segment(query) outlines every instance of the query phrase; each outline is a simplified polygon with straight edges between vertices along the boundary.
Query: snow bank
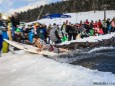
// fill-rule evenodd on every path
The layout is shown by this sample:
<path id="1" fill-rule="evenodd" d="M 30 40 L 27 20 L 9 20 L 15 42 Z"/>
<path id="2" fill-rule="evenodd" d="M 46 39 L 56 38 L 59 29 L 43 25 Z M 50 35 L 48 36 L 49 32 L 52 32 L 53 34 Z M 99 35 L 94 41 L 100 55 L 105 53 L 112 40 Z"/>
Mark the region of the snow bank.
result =
<path id="1" fill-rule="evenodd" d="M 102 35 L 98 36 L 92 36 L 85 38 L 82 39 L 82 38 L 75 40 L 63 42 L 63 43 L 57 45 L 67 45 L 71 43 L 78 42 L 96 42 L 101 41 L 105 39 L 109 39 L 115 36 L 115 33 L 111 33 L 111 34 Z"/>
<path id="2" fill-rule="evenodd" d="M 67 20 L 72 23 L 75 24 L 76 23 L 80 23 L 81 20 L 84 21 L 87 19 L 90 21 L 93 20 L 94 21 L 98 21 L 99 19 L 103 20 L 104 18 L 104 11 L 96 11 L 96 13 L 93 12 L 95 11 L 87 11 L 89 12 L 85 12 L 71 13 L 66 13 L 66 15 L 70 15 L 72 17 L 70 18 L 62 18 L 48 19 L 49 18 L 45 19 L 40 19 L 40 20 L 28 23 L 26 24 L 30 24 L 35 22 L 39 22 L 47 25 L 55 23 L 59 25 L 62 25 L 64 21 L 65 23 Z M 107 13 L 106 14 L 107 18 L 113 19 L 111 18 L 115 17 L 115 10 L 109 10 L 105 12 Z"/>
<path id="3" fill-rule="evenodd" d="M 14 56 L 12 53 L 4 54 L 3 57 L 0 58 L 0 86 L 96 86 L 92 84 L 95 82 L 115 82 L 115 75 L 111 73 L 100 72 L 96 70 L 92 70 L 84 68 L 80 66 L 75 66 L 68 64 L 64 63 L 60 63 L 55 61 L 51 59 L 44 58 L 43 56 L 31 54 L 21 51 L 17 52 Z M 105 85 L 108 86 L 110 85 Z"/>

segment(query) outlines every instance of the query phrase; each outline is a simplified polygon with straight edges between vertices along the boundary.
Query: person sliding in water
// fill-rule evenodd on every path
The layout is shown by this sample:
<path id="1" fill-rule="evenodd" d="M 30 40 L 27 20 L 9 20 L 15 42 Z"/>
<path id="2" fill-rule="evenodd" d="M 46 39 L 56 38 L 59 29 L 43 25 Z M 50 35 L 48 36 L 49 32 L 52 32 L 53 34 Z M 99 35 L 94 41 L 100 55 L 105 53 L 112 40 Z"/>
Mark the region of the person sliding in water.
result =
<path id="1" fill-rule="evenodd" d="M 41 39 L 40 38 L 38 35 L 34 35 L 33 38 L 34 45 L 38 47 L 37 51 L 40 52 L 43 50 L 48 50 L 50 52 L 58 53 L 59 55 L 59 52 L 66 52 L 68 50 L 63 49 L 59 49 L 50 44 L 47 44 Z"/>

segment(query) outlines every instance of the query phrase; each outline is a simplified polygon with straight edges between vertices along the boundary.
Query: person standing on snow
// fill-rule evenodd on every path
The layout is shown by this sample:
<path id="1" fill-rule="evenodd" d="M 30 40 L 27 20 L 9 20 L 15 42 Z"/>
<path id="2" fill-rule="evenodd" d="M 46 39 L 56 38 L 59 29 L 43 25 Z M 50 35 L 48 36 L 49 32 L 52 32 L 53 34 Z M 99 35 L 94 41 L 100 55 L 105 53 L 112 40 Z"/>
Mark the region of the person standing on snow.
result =
<path id="1" fill-rule="evenodd" d="M 5 26 L 2 31 L 2 35 L 3 39 L 7 39 L 8 40 L 9 39 L 8 34 L 7 35 L 8 30 Z M 3 41 L 2 45 L 3 43 L 2 52 L 3 53 L 7 53 L 8 51 L 8 47 L 9 49 L 8 43 L 5 41 Z"/>
<path id="2" fill-rule="evenodd" d="M 50 24 L 47 29 L 46 31 L 47 31 L 48 40 L 47 43 L 50 44 L 50 30 L 52 29 L 52 25 Z"/>
<path id="3" fill-rule="evenodd" d="M 41 39 L 45 41 L 45 35 L 46 31 L 42 24 L 40 24 L 38 28 L 37 26 L 37 34 Z"/>
<path id="4" fill-rule="evenodd" d="M 84 28 L 86 29 L 86 33 L 89 33 L 90 27 L 90 22 L 88 20 L 87 18 L 84 24 Z"/>
<path id="5" fill-rule="evenodd" d="M 22 34 L 21 36 L 21 31 L 18 27 L 16 30 L 16 34 L 15 32 L 13 40 L 16 42 L 17 42 L 21 43 L 23 39 Z"/>
<path id="6" fill-rule="evenodd" d="M 2 32 L 4 24 L 3 25 L 2 16 L 0 13 L 0 58 L 1 56 L 2 47 L 3 39 Z"/>
<path id="7" fill-rule="evenodd" d="M 55 42 L 55 44 L 61 43 L 61 40 L 58 33 L 58 28 L 56 24 L 54 23 L 53 27 L 50 31 L 50 38 L 52 42 Z"/>
<path id="8" fill-rule="evenodd" d="M 107 28 L 107 24 L 106 20 L 103 20 L 102 23 L 102 27 L 104 34 L 107 34 L 108 32 Z"/>
<path id="9" fill-rule="evenodd" d="M 3 39 L 1 31 L 1 28 L 0 31 L 0 57 L 1 57 L 2 45 Z"/>
<path id="10" fill-rule="evenodd" d="M 114 17 L 111 23 L 112 28 L 112 32 L 115 32 L 115 19 Z"/>
<path id="11" fill-rule="evenodd" d="M 111 33 L 111 22 L 109 18 L 108 18 L 106 22 L 107 22 L 107 29 L 108 33 Z"/>
<path id="12" fill-rule="evenodd" d="M 72 24 L 66 26 L 66 31 L 68 34 L 68 41 L 71 41 L 73 37 L 73 40 L 76 40 L 77 32 L 73 26 Z"/>
<path id="13" fill-rule="evenodd" d="M 12 29 L 12 35 L 14 38 L 14 34 L 16 30 L 18 24 L 19 26 L 20 22 L 17 12 L 16 14 L 16 11 L 12 17 L 11 17 Z"/>
<path id="14" fill-rule="evenodd" d="M 67 39 L 67 35 L 68 35 L 66 31 L 66 24 L 65 21 L 61 27 L 62 35 L 63 39 L 62 37 L 62 42 L 66 41 Z"/>

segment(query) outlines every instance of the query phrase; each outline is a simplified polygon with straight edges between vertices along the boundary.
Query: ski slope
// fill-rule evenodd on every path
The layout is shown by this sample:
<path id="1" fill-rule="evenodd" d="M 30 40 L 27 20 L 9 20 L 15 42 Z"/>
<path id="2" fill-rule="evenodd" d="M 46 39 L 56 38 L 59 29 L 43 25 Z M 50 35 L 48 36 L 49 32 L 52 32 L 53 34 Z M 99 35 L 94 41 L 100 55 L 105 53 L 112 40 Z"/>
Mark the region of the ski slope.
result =
<path id="1" fill-rule="evenodd" d="M 27 53 L 23 51 L 17 51 L 19 52 L 15 52 L 15 54 L 10 53 L 6 54 L 2 54 L 4 55 L 0 58 L 0 86 L 97 86 L 92 83 L 97 82 L 115 82 L 115 75 L 111 73 L 104 72 L 100 72 L 96 70 L 92 70 L 84 68 L 80 66 L 75 66 L 70 64 L 57 62 L 57 61 L 43 57 L 44 56 L 33 54 Z M 111 85 L 107 85 L 105 86 L 109 86 Z"/>
<path id="2" fill-rule="evenodd" d="M 66 13 L 66 15 L 70 15 L 72 17 L 70 18 L 59 18 L 51 19 L 47 18 L 38 20 L 33 22 L 25 23 L 28 25 L 32 23 L 39 22 L 43 24 L 46 24 L 48 26 L 50 24 L 54 25 L 52 24 L 55 23 L 59 25 L 62 25 L 64 21 L 65 23 L 67 20 L 73 24 L 80 23 L 81 19 L 83 22 L 87 19 L 90 21 L 93 20 L 94 21 L 98 21 L 99 19 L 103 20 L 104 18 L 104 11 L 96 11 L 96 13 L 93 12 L 95 11 L 87 11 L 89 12 L 85 12 L 73 13 Z M 112 19 L 113 19 L 114 16 L 115 18 L 115 10 L 110 10 L 106 11 L 106 17 Z"/>

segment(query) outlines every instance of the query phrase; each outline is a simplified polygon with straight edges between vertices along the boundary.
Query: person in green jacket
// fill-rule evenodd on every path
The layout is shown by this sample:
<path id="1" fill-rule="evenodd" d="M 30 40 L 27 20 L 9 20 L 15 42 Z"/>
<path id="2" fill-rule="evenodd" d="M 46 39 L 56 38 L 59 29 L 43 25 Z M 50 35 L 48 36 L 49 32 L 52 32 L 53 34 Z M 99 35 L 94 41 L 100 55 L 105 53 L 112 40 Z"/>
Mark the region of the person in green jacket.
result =
<path id="1" fill-rule="evenodd" d="M 94 29 L 92 29 L 88 32 L 90 32 L 90 36 L 94 36 Z"/>

